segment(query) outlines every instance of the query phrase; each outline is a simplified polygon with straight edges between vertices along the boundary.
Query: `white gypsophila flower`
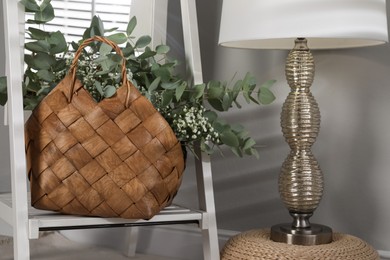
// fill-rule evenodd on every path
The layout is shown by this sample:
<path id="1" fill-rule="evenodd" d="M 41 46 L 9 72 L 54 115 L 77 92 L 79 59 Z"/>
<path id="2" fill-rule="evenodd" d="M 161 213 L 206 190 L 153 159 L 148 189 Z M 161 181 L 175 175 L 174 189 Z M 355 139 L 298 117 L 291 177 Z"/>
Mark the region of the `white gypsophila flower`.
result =
<path id="1" fill-rule="evenodd" d="M 176 135 L 181 141 L 190 142 L 198 140 L 218 141 L 218 138 L 216 134 L 213 130 L 212 126 L 208 119 L 203 115 L 206 110 L 202 105 L 198 104 L 194 106 L 184 105 L 179 113 L 174 113 L 168 118 L 172 118 L 172 127 Z"/>

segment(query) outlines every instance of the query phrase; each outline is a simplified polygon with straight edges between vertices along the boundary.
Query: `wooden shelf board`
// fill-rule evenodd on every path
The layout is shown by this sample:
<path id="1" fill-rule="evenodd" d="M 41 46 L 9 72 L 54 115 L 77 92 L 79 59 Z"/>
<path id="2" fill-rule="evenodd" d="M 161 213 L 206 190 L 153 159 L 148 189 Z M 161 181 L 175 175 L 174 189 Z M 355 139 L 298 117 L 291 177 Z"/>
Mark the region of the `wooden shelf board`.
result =
<path id="1" fill-rule="evenodd" d="M 166 224 L 199 223 L 202 219 L 204 213 L 181 207 L 176 205 L 173 205 L 166 208 L 149 220 L 137 219 L 108 218 L 94 217 L 89 217 L 70 215 L 66 215 L 52 211 L 39 210 L 31 207 L 29 209 L 29 214 L 30 232 L 36 233 L 36 232 L 44 230 L 60 230 L 69 229 L 92 228 L 108 227 L 131 226 L 162 225 Z M 10 193 L 5 194 L 0 194 L 0 209 L 4 209 L 11 213 L 12 211 L 12 198 Z M 31 230 L 33 229 L 39 229 L 37 230 Z"/>

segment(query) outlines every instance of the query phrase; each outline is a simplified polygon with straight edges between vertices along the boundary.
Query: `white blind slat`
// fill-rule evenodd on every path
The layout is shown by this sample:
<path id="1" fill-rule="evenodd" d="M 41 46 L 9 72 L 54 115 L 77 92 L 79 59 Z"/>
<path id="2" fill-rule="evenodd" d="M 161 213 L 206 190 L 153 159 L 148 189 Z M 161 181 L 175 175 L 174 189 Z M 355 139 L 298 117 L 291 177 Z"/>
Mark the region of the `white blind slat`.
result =
<path id="1" fill-rule="evenodd" d="M 95 15 L 99 16 L 103 22 L 106 29 L 118 27 L 118 32 L 123 32 L 126 30 L 127 24 L 130 18 L 131 0 L 52 0 L 51 3 L 54 9 L 56 17 L 49 23 L 41 27 L 38 25 L 26 24 L 26 28 L 30 27 L 34 27 L 49 31 L 60 31 L 64 33 L 65 37 L 68 42 L 80 40 L 82 35 L 87 27 L 90 25 L 92 17 Z M 27 19 L 33 19 L 33 15 L 29 14 L 25 14 Z"/>
<path id="2" fill-rule="evenodd" d="M 103 3 L 113 5 L 117 5 L 130 6 L 131 4 L 131 0 L 95 0 L 96 3 Z"/>
<path id="3" fill-rule="evenodd" d="M 73 3 L 66 1 L 62 1 L 54 0 L 56 1 L 51 1 L 52 5 L 55 10 L 59 10 L 63 9 L 68 10 L 81 10 L 89 12 L 91 12 L 92 6 L 91 0 L 90 3 Z"/>

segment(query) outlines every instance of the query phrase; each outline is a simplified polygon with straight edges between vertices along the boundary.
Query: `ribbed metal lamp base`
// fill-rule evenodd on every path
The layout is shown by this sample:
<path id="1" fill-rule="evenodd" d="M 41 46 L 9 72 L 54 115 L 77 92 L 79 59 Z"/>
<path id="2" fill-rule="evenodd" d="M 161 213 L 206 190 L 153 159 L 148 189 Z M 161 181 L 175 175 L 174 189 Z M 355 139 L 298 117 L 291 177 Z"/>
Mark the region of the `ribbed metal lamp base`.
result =
<path id="1" fill-rule="evenodd" d="M 293 228 L 290 222 L 285 224 L 274 225 L 271 229 L 270 239 L 276 242 L 279 242 L 296 245 L 303 245 L 308 246 L 326 244 L 332 242 L 332 229 L 326 226 L 317 224 L 311 224 L 309 228 Z"/>
<path id="2" fill-rule="evenodd" d="M 291 90 L 282 108 L 281 119 L 281 124 L 283 135 L 291 149 L 290 153 L 284 162 L 279 177 L 279 192 L 282 200 L 293 218 L 293 222 L 288 224 L 281 224 L 272 227 L 270 237 L 272 241 L 296 245 L 317 245 L 330 243 L 332 240 L 332 230 L 328 227 L 316 224 L 310 224 L 309 219 L 319 204 L 323 194 L 324 184 L 323 175 L 316 159 L 312 153 L 311 148 L 317 138 L 320 128 L 320 113 L 318 105 L 314 97 L 311 93 L 310 88 L 314 79 L 315 68 L 314 59 L 308 47 L 306 39 L 302 38 L 295 39 L 295 45 L 288 55 L 286 62 L 286 76 L 288 84 Z"/>

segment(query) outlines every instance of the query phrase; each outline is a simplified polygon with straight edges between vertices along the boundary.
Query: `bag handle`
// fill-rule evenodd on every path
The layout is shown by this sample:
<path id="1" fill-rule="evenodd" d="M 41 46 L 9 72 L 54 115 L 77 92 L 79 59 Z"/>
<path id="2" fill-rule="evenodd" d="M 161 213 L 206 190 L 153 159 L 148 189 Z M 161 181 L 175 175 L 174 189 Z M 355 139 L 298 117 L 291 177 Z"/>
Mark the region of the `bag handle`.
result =
<path id="1" fill-rule="evenodd" d="M 121 67 L 122 86 L 126 86 L 127 90 L 126 98 L 125 103 L 125 108 L 129 108 L 130 92 L 131 87 L 127 78 L 126 65 L 126 60 L 121 50 L 117 44 L 107 38 L 100 36 L 94 36 L 83 41 L 83 42 L 79 47 L 75 54 L 75 56 L 70 67 L 69 72 L 72 76 L 72 81 L 71 92 L 69 97 L 68 102 L 71 102 L 73 95 L 76 94 L 77 96 L 77 91 L 74 90 L 75 86 L 76 76 L 76 72 L 78 64 L 78 61 L 84 48 L 94 41 L 98 41 L 107 44 L 114 49 L 117 54 L 122 58 Z"/>

